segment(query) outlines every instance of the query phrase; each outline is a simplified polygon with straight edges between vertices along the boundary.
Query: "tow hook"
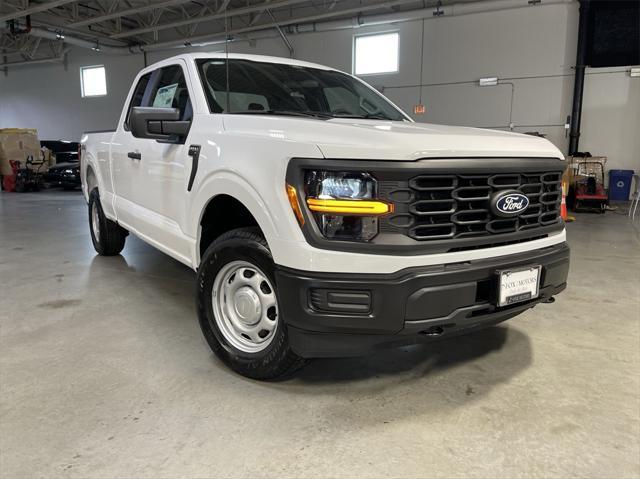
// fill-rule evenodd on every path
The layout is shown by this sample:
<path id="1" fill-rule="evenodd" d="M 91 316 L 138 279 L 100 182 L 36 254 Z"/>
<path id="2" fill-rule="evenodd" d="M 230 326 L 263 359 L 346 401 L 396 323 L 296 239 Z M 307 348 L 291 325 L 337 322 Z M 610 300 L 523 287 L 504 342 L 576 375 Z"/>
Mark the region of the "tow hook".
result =
<path id="1" fill-rule="evenodd" d="M 548 304 L 554 303 L 555 301 L 555 297 L 552 296 L 544 300 L 543 303 Z"/>
<path id="2" fill-rule="evenodd" d="M 422 335 L 427 336 L 433 337 L 442 335 L 444 333 L 444 329 L 442 327 L 438 326 L 433 326 L 427 330 L 421 332 Z"/>

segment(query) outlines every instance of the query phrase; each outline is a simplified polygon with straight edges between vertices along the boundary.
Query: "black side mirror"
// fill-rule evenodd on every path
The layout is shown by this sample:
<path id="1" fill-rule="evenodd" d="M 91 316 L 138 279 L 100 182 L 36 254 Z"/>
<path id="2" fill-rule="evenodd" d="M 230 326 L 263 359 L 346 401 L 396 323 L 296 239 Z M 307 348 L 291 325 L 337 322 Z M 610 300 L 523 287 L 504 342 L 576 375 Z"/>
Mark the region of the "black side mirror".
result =
<path id="1" fill-rule="evenodd" d="M 131 111 L 130 118 L 130 126 L 132 135 L 137 138 L 143 138 L 154 139 L 160 142 L 169 143 L 183 143 L 189 131 L 191 123 L 190 121 L 181 121 L 180 109 L 174 108 L 133 107 Z"/>

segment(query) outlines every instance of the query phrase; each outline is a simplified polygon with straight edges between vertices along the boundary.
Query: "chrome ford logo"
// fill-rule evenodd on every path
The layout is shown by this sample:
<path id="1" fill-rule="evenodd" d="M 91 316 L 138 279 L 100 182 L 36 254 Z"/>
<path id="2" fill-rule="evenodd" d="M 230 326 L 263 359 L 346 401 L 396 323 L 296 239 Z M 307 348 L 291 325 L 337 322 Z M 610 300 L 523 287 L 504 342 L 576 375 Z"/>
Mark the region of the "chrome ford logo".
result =
<path id="1" fill-rule="evenodd" d="M 512 217 L 517 216 L 526 210 L 529 205 L 529 200 L 526 195 L 514 190 L 510 191 L 501 191 L 494 194 L 491 201 L 491 208 L 494 214 L 503 217 Z"/>

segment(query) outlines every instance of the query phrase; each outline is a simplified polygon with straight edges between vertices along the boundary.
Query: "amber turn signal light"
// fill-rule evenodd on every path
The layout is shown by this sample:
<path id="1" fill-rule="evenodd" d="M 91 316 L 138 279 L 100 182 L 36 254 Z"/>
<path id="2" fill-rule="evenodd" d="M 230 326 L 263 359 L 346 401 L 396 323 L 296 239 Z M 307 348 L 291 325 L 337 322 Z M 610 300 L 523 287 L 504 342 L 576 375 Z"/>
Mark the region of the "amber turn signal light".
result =
<path id="1" fill-rule="evenodd" d="M 297 194 L 296 188 L 286 183 L 286 188 L 287 196 L 293 211 L 300 226 L 303 226 L 305 222 L 304 217 L 299 204 Z"/>
<path id="2" fill-rule="evenodd" d="M 326 213 L 331 213 L 343 215 L 353 214 L 358 215 L 365 215 L 369 216 L 382 215 L 389 213 L 393 211 L 393 205 L 388 204 L 380 201 L 364 200 L 347 200 L 327 199 L 307 198 L 307 205 L 311 211 Z"/>

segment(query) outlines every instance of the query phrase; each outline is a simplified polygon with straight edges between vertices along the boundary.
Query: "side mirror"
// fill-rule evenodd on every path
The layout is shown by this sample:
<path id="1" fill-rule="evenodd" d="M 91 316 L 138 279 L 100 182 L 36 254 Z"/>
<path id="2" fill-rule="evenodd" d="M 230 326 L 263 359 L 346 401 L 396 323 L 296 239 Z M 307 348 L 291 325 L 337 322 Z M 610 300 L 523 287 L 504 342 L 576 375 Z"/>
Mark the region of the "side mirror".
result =
<path id="1" fill-rule="evenodd" d="M 154 139 L 160 142 L 169 143 L 182 143 L 190 130 L 191 121 L 182 121 L 180 118 L 180 109 L 174 108 L 133 107 L 131 112 L 129 121 L 132 135 L 137 138 L 141 138 Z"/>

